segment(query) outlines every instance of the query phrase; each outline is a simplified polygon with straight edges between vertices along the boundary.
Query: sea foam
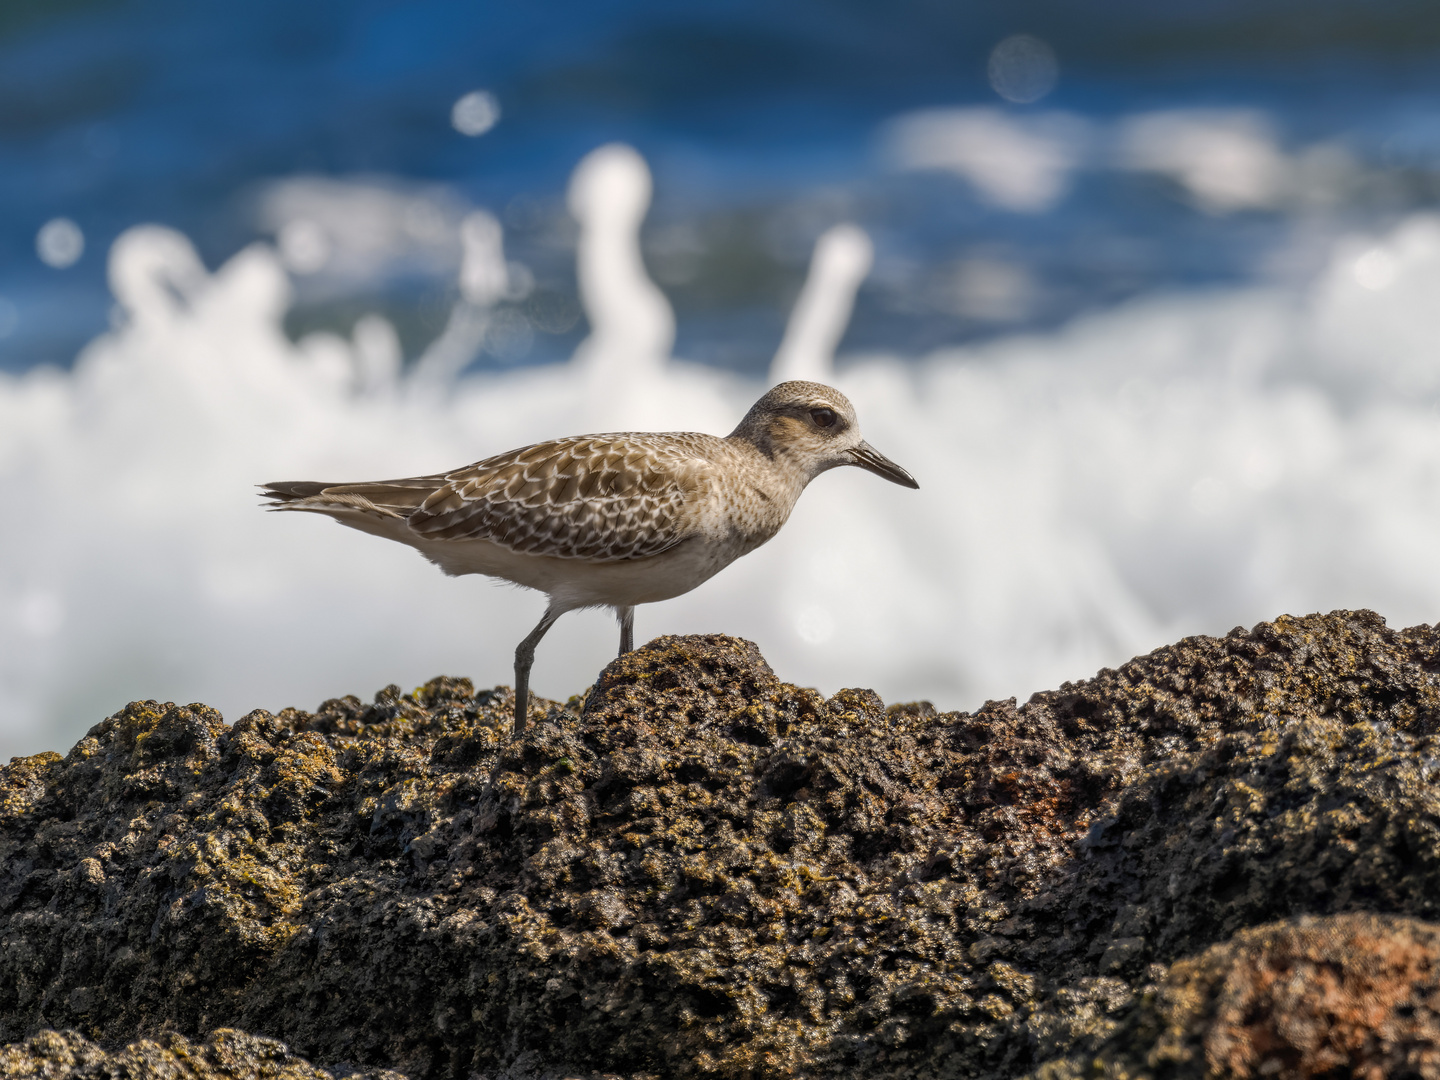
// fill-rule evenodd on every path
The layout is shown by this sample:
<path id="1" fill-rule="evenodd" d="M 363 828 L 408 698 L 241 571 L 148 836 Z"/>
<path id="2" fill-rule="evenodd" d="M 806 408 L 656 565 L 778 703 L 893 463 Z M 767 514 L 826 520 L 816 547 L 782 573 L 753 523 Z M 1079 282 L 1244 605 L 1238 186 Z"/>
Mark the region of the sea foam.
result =
<path id="1" fill-rule="evenodd" d="M 917 493 L 850 469 L 820 477 L 777 539 L 689 595 L 638 610 L 637 641 L 663 633 L 722 632 L 753 638 L 783 678 L 821 687 L 874 686 L 888 701 L 927 698 L 952 709 L 1059 684 L 1186 634 L 1219 632 L 1283 613 L 1370 606 L 1399 626 L 1440 615 L 1440 413 L 1440 222 L 1416 216 L 1386 235 L 1347 239 L 1305 291 L 1260 286 L 1136 301 L 1059 329 L 921 357 L 850 356 L 835 371 L 828 354 L 843 326 L 793 327 L 781 367 L 829 376 L 855 401 L 869 441 L 917 475 Z M 130 698 L 208 702 L 234 720 L 251 708 L 312 707 L 324 698 L 447 673 L 508 684 L 515 645 L 540 616 L 543 597 L 474 578 L 447 579 L 411 551 L 306 516 L 262 514 L 252 484 L 277 479 L 362 480 L 443 470 L 548 436 L 632 427 L 727 432 L 765 385 L 669 357 L 674 315 L 642 269 L 635 233 L 648 196 L 649 175 L 634 152 L 607 147 L 578 168 L 570 205 L 582 216 L 581 275 L 593 333 L 570 364 L 457 376 L 454 358 L 484 339 L 489 293 L 463 293 L 440 353 L 403 368 L 389 324 L 370 315 L 349 339 L 319 334 L 292 343 L 281 330 L 291 283 L 275 250 L 256 244 L 210 273 L 182 235 L 151 225 L 124 233 L 109 255 L 120 319 L 64 372 L 44 368 L 0 381 L 0 757 L 61 747 Z M 584 690 L 613 653 L 618 634 L 606 612 L 565 617 L 538 651 L 535 690 L 559 698 Z M 846 318 L 868 241 L 821 243 L 801 319 Z M 494 281 L 505 269 L 490 223 L 471 220 L 473 258 L 463 280 Z"/>

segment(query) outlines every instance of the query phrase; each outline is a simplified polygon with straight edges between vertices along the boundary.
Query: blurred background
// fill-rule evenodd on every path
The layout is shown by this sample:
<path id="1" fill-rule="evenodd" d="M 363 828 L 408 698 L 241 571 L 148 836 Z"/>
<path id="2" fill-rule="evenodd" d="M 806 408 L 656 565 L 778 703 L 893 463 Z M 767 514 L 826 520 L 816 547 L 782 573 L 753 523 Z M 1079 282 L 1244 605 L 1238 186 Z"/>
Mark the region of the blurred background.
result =
<path id="1" fill-rule="evenodd" d="M 1440 103 L 1440 10 L 1416 0 L 1179 0 L 1165 4 L 926 0 L 479 5 L 439 2 L 198 5 L 159 0 L 11 0 L 0 7 L 0 757 L 60 748 L 131 698 L 208 702 L 238 716 L 448 673 L 508 684 L 514 645 L 540 616 L 542 598 L 473 579 L 449 582 L 411 552 L 306 517 L 261 515 L 248 485 L 271 479 L 358 479 L 441 470 L 551 435 L 629 427 L 727 432 L 771 380 L 794 376 L 831 380 L 852 395 L 870 440 L 918 476 L 916 494 L 850 469 L 817 482 L 780 538 L 691 595 L 639 611 L 636 635 L 721 631 L 754 638 L 783 678 L 831 691 L 851 684 L 952 709 L 1047 688 L 1190 633 L 1218 633 L 1282 613 L 1372 606 L 1396 625 L 1435 621 L 1440 610 Z M 561 699 L 583 690 L 612 652 L 616 633 L 604 612 L 565 618 L 539 650 L 536 690 Z"/>

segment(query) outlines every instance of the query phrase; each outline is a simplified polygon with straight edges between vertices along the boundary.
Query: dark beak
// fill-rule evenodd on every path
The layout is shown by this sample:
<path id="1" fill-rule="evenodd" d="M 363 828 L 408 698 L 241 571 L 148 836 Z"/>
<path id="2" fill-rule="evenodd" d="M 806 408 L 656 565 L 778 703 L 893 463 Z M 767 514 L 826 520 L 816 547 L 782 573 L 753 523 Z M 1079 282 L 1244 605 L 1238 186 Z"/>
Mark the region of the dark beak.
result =
<path id="1" fill-rule="evenodd" d="M 899 485 L 913 489 L 918 489 L 918 484 L 910 473 L 878 452 L 865 441 L 848 452 L 851 458 L 851 463 Z"/>

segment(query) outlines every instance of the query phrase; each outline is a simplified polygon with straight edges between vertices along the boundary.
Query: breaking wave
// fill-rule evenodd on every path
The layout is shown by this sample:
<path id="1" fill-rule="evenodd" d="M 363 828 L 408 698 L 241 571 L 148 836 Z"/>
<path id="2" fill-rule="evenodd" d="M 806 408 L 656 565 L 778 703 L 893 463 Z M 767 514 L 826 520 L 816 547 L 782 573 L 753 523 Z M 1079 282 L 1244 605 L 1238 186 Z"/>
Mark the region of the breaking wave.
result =
<path id="1" fill-rule="evenodd" d="M 637 641 L 663 633 L 722 632 L 753 638 L 783 677 L 823 688 L 872 685 L 889 701 L 924 697 L 950 708 L 1054 686 L 1186 634 L 1220 632 L 1282 613 L 1372 606 L 1398 626 L 1440 615 L 1440 302 L 1440 220 L 1415 216 L 1385 235 L 1347 239 L 1304 291 L 1265 287 L 1153 298 L 1079 320 L 1059 331 L 930 355 L 830 358 L 870 251 L 853 227 L 824 240 L 780 362 L 785 372 L 831 379 L 855 400 L 869 441 L 916 474 L 922 490 L 907 492 L 854 469 L 822 476 L 778 538 L 689 595 L 637 612 Z M 418 363 L 403 366 L 393 328 L 371 315 L 348 338 L 317 334 L 293 343 L 281 331 L 291 283 L 275 250 L 256 244 L 210 273 L 181 234 L 151 225 L 126 232 L 109 255 L 120 319 L 65 372 L 42 368 L 0 383 L 0 755 L 61 747 L 130 698 L 208 701 L 234 719 L 251 708 L 311 707 L 332 694 L 414 684 L 441 672 L 508 684 L 514 646 L 541 614 L 543 597 L 474 578 L 447 579 L 412 552 L 305 516 L 262 515 L 251 485 L 274 479 L 350 480 L 437 471 L 548 436 L 629 427 L 727 432 L 765 386 L 670 357 L 675 321 L 662 293 L 645 277 L 635 236 L 649 198 L 648 173 L 634 152 L 610 146 L 583 162 L 571 190 L 590 336 L 569 364 L 457 376 L 482 341 L 505 271 L 498 224 L 468 218 L 461 296 L 446 333 Z M 618 636 L 606 612 L 563 618 L 538 652 L 535 689 L 558 698 L 583 690 L 612 654 Z"/>

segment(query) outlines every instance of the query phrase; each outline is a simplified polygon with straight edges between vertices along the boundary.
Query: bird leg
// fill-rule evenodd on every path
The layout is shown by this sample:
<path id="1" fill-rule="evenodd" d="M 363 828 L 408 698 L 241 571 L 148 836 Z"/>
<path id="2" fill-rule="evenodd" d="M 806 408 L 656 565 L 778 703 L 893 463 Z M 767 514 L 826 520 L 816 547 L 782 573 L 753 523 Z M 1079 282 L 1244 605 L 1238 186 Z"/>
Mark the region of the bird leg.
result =
<path id="1" fill-rule="evenodd" d="M 616 612 L 620 623 L 621 633 L 619 655 L 623 656 L 634 649 L 633 636 L 634 606 L 618 606 Z"/>
<path id="2" fill-rule="evenodd" d="M 517 646 L 515 656 L 515 705 L 513 734 L 516 738 L 523 733 L 528 716 L 529 698 L 529 678 L 536 646 L 562 612 L 551 606 L 531 633 Z"/>

